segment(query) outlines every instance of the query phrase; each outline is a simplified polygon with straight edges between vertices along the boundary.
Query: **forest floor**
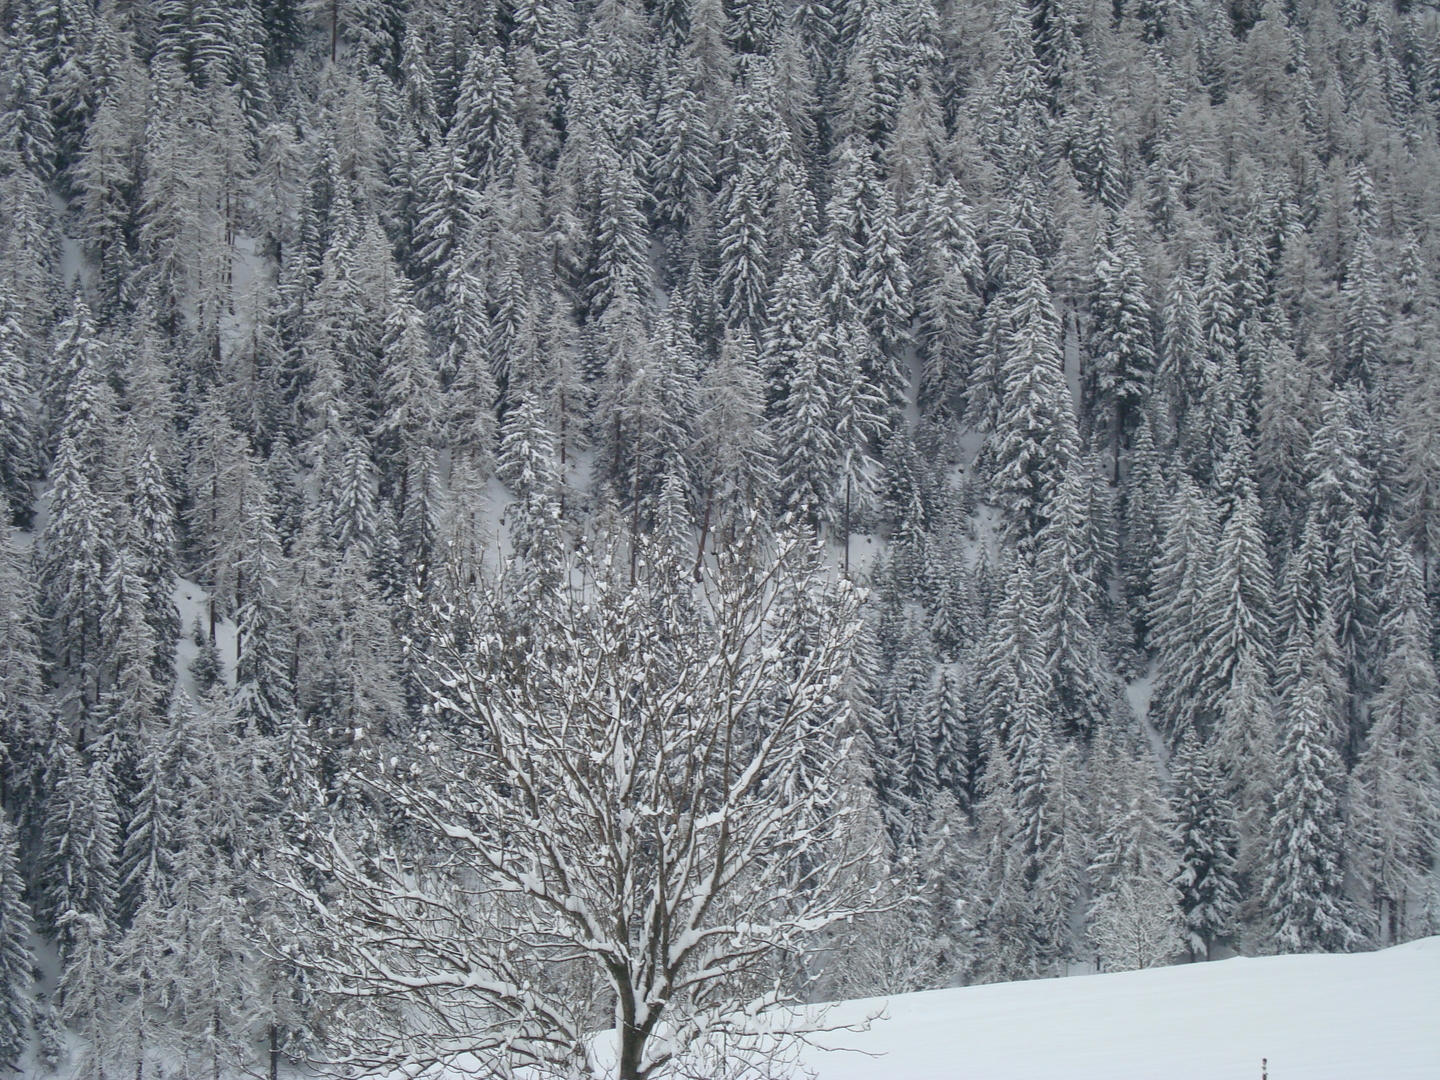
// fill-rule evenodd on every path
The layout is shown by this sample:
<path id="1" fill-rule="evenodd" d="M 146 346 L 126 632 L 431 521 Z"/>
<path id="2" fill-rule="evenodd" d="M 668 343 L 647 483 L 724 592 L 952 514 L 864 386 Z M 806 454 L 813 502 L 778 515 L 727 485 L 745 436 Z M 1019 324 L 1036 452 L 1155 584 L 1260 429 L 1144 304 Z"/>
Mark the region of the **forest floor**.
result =
<path id="1" fill-rule="evenodd" d="M 1373 953 L 1241 958 L 1123 973 L 987 985 L 843 1003 L 829 1012 L 825 1025 L 855 1023 L 884 1009 L 867 1031 L 830 1033 L 816 1042 L 843 1050 L 807 1049 L 803 1064 L 820 1080 L 1260 1080 L 1265 1059 L 1269 1080 L 1433 1080 L 1440 1075 L 1440 936 Z"/>

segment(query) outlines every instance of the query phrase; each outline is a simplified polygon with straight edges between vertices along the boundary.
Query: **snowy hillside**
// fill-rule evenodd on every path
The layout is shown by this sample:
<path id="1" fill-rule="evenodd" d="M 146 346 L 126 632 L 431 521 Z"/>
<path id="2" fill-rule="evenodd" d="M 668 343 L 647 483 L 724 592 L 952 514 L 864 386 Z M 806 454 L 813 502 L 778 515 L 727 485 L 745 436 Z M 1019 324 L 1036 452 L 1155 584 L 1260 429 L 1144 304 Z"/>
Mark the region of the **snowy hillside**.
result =
<path id="1" fill-rule="evenodd" d="M 1428 938 L 1383 951 L 1351 955 L 1307 955 L 1246 958 L 1098 976 L 996 984 L 844 1003 L 832 1012 L 827 1022 L 856 1023 L 884 1008 L 868 1031 L 827 1035 L 820 1042 L 849 1051 L 810 1050 L 804 1060 L 819 1080 L 961 1080 L 1004 1077 L 1008 1080 L 1258 1080 L 1266 1058 L 1270 1080 L 1430 1080 L 1440 1074 L 1440 938 Z"/>
<path id="2" fill-rule="evenodd" d="M 469 1078 L 598 1079 L 607 1047 L 615 1080 L 731 1080 L 788 986 L 858 1017 L 880 994 L 901 996 L 862 1047 L 809 1061 L 820 1077 L 1250 1077 L 1434 1075 L 1440 885 L 1440 0 L 0 0 L 0 1071 L 43 1080 L 406 1077 L 471 1054 Z M 1300 957 L 1161 968 L 1228 955 Z"/>

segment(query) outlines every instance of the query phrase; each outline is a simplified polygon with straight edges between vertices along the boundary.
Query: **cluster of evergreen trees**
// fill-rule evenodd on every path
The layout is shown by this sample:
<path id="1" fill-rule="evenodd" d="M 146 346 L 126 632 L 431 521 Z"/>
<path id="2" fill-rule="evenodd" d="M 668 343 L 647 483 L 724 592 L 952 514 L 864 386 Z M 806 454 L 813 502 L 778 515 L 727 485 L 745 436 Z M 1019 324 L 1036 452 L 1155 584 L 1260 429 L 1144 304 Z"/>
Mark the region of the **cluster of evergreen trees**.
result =
<path id="1" fill-rule="evenodd" d="M 506 558 L 544 579 L 583 538 L 668 537 L 702 563 L 749 515 L 810 530 L 869 591 L 867 634 L 848 689 L 888 885 L 907 897 L 824 971 L 835 994 L 1042 975 L 1077 959 L 1130 968 L 1225 948 L 1293 951 L 1378 946 L 1440 930 L 1440 632 L 1440 237 L 1440 16 L 1407 0 L 1113 0 L 492 0 L 464 7 L 423 0 L 4 0 L 0 14 L 0 488 L 14 529 L 0 561 L 0 1060 L 14 1064 L 33 1028 L 40 1062 L 59 1063 L 62 1025 L 87 1035 L 96 1070 L 109 1061 L 221 1063 L 262 1049 L 299 1054 L 327 1037 L 302 965 L 262 943 L 295 934 L 265 881 L 275 852 L 331 813 L 403 833 L 403 823 L 352 782 L 357 762 L 404 757 L 428 699 L 415 610 Z M 59 949 L 59 985 L 35 1010 L 31 923 Z M 204 588 L 203 620 L 180 625 L 179 580 Z"/>

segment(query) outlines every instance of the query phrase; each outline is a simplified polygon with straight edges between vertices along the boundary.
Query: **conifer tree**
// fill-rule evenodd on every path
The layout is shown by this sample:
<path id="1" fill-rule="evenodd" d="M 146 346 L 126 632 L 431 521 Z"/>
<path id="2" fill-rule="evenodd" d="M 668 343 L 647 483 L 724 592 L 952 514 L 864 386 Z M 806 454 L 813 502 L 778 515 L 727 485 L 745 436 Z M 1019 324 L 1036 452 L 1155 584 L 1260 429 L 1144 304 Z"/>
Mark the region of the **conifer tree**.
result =
<path id="1" fill-rule="evenodd" d="M 1243 656 L 1221 701 L 1214 746 L 1217 762 L 1225 777 L 1236 811 L 1241 833 L 1239 868 L 1242 873 L 1254 872 L 1260 863 L 1275 782 L 1275 699 L 1268 676 L 1260 667 L 1258 658 L 1253 653 Z"/>
<path id="2" fill-rule="evenodd" d="M 757 178 L 758 164 L 748 156 L 736 174 L 729 179 L 719 198 L 718 212 L 720 221 L 717 239 L 720 259 L 718 285 L 726 313 L 725 322 L 732 329 L 744 329 L 753 337 L 758 337 L 765 322 L 765 300 L 768 293 L 769 270 L 766 247 L 764 210 Z"/>
<path id="3" fill-rule="evenodd" d="M 1122 487 L 1118 564 L 1125 588 L 1126 610 L 1137 640 L 1143 640 L 1149 635 L 1155 562 L 1161 534 L 1160 516 L 1165 502 L 1164 482 L 1149 416 L 1142 416 L 1133 444 L 1131 467 Z"/>
<path id="4" fill-rule="evenodd" d="M 120 842 L 120 824 L 110 767 L 103 759 L 87 766 L 73 750 L 60 749 L 55 781 L 47 802 L 42 835 L 44 885 L 38 911 L 42 926 L 56 935 L 63 961 L 88 944 L 80 921 L 93 928 L 88 934 L 106 937 L 115 923 L 117 892 L 116 872 Z"/>
<path id="5" fill-rule="evenodd" d="M 0 73 L 7 107 L 0 121 L 0 147 L 6 155 L 40 181 L 48 181 L 56 164 L 55 133 L 47 96 L 41 46 L 27 20 L 22 18 L 6 52 Z"/>
<path id="6" fill-rule="evenodd" d="M 841 455 L 834 417 L 835 399 L 840 388 L 834 384 L 834 359 L 820 337 L 818 319 L 809 323 L 811 338 L 801 343 L 797 354 L 789 360 L 790 376 L 776 426 L 777 470 L 782 507 L 815 524 L 836 522 L 834 496 Z"/>
<path id="7" fill-rule="evenodd" d="M 1011 316 L 1014 329 L 1004 339 L 1002 368 L 1003 392 L 992 438 L 994 460 L 992 482 L 995 498 L 1005 512 L 1007 534 L 1017 543 L 1034 541 L 1046 521 L 1045 513 L 1060 486 L 1061 478 L 1075 465 L 1080 453 L 1072 398 L 1063 374 L 1060 341 L 1060 323 L 1037 263 L 1029 262 L 1025 272 L 1024 283 L 1014 300 Z"/>
<path id="8" fill-rule="evenodd" d="M 19 1058 L 29 1044 L 29 1027 L 33 1012 L 31 993 L 35 969 L 35 960 L 30 945 L 31 925 L 29 909 L 23 897 L 24 882 L 19 869 L 19 848 L 15 829 L 9 820 L 0 820 L 0 1065 L 12 1071 L 19 1071 Z"/>
<path id="9" fill-rule="evenodd" d="M 389 489 L 403 507 L 406 500 L 405 476 L 419 446 L 433 446 L 438 440 L 442 408 L 439 380 L 423 318 L 404 285 L 397 281 L 389 302 L 381 348 L 378 413 L 372 435 L 377 451 L 381 451 L 382 469 Z"/>
<path id="10" fill-rule="evenodd" d="M 594 164 L 599 193 L 594 235 L 595 274 L 590 306 L 597 317 L 606 318 L 613 324 L 628 318 L 635 318 L 646 309 L 651 287 L 648 232 L 643 211 L 643 189 L 626 156 L 606 141 L 600 144 Z"/>
<path id="11" fill-rule="evenodd" d="M 931 190 L 917 246 L 919 254 L 915 286 L 924 361 L 919 398 L 924 405 L 940 410 L 959 410 L 974 357 L 976 325 L 981 305 L 980 286 L 983 281 L 983 266 L 972 217 L 962 186 L 952 176 Z"/>
<path id="12" fill-rule="evenodd" d="M 958 810 L 967 811 L 972 805 L 977 758 L 976 733 L 967 708 L 966 689 L 955 664 L 936 664 L 935 673 L 925 697 L 926 722 L 935 739 L 936 780 L 942 791 L 948 792 Z"/>
<path id="13" fill-rule="evenodd" d="M 876 384 L 895 405 L 901 404 L 909 382 L 900 366 L 901 354 L 910 341 L 910 329 L 914 307 L 909 270 L 905 258 L 906 246 L 893 196 L 888 187 L 879 186 L 877 191 L 862 209 L 862 228 L 864 243 L 858 280 L 860 309 L 870 332 L 879 346 L 875 372 L 872 376 Z"/>
<path id="14" fill-rule="evenodd" d="M 110 516 L 106 504 L 85 475 L 80 452 L 72 438 L 63 436 L 52 474 L 51 516 L 46 528 L 42 577 L 43 594 L 56 654 L 64 667 L 72 674 L 82 707 L 93 703 L 98 689 L 97 674 L 100 661 L 101 623 L 106 601 L 104 582 L 109 557 Z"/>
<path id="15" fill-rule="evenodd" d="M 1160 790 L 1153 763 L 1144 754 L 1137 755 L 1110 739 L 1100 739 L 1092 754 L 1092 771 L 1097 772 L 1098 804 L 1095 814 L 1099 831 L 1089 869 L 1094 887 L 1089 909 L 1089 930 L 1102 970 L 1121 970 L 1148 967 L 1163 963 L 1181 947 L 1181 913 L 1173 884 L 1177 866 L 1176 847 L 1170 815 Z"/>
<path id="16" fill-rule="evenodd" d="M 287 599 L 294 584 L 273 521 L 273 502 L 263 488 L 250 499 L 238 553 L 238 567 L 248 585 L 236 616 L 238 653 L 233 703 L 237 716 L 268 738 L 279 735 L 295 706 L 292 671 L 293 611 Z"/>
<path id="17" fill-rule="evenodd" d="M 422 270 L 426 291 L 433 300 L 453 302 L 463 270 L 465 245 L 474 226 L 476 196 L 472 182 L 464 171 L 463 155 L 453 140 L 447 138 L 432 145 L 426 157 L 419 184 L 421 196 L 418 202 L 414 257 Z"/>
<path id="18" fill-rule="evenodd" d="M 677 49 L 666 57 L 663 78 L 657 93 L 654 140 L 655 155 L 650 169 L 659 219 L 678 227 L 690 226 L 704 211 L 713 182 L 714 137 L 699 93 L 697 65 L 692 57 Z"/>
<path id="19" fill-rule="evenodd" d="M 1047 695 L 1043 645 L 1029 560 L 1019 556 L 1006 584 L 1006 595 L 982 650 L 977 695 L 985 710 L 981 738 L 984 767 L 980 813 L 982 842 L 989 848 L 986 885 L 987 903 L 999 910 L 986 917 L 995 923 L 981 934 L 999 936 L 986 951 L 1019 950 L 1011 959 L 1000 961 L 1011 978 L 1021 970 L 1042 971 L 1065 953 L 1068 947 L 1068 908 L 1079 889 L 1080 843 L 1083 827 L 1071 753 L 1059 737 Z M 999 943 L 1017 934 L 1007 947 Z"/>
<path id="20" fill-rule="evenodd" d="M 180 617 L 171 597 L 176 575 L 176 548 L 174 499 L 158 453 L 152 442 L 139 449 L 129 448 L 134 455 L 127 471 L 128 510 L 125 540 L 136 573 L 145 586 L 144 617 L 155 639 L 152 667 L 156 678 L 164 682 L 173 666 L 174 647 L 180 633 Z"/>
<path id="21" fill-rule="evenodd" d="M 1036 540 L 1036 585 L 1039 596 L 1039 618 L 1046 644 L 1047 662 L 1055 713 L 1064 731 L 1089 735 L 1105 724 L 1110 705 L 1104 679 L 1104 667 L 1096 625 L 1099 615 L 1099 553 L 1086 491 L 1089 477 L 1076 468 L 1063 477 L 1045 513 L 1047 520 Z"/>
<path id="22" fill-rule="evenodd" d="M 375 479 L 373 459 L 366 439 L 354 437 L 345 449 L 336 474 L 326 478 L 329 482 L 323 496 L 327 498 L 330 523 L 330 536 L 337 549 L 343 552 L 353 547 L 367 557 L 375 554 L 380 528 L 379 514 L 375 499 Z"/>
<path id="23" fill-rule="evenodd" d="M 1362 229 L 1352 252 L 1341 293 L 1343 312 L 1343 334 L 1341 379 L 1357 379 L 1367 387 L 1376 386 L 1381 377 L 1387 334 L 1386 317 L 1381 300 L 1381 291 L 1371 237 L 1368 230 Z"/>
<path id="24" fill-rule="evenodd" d="M 1336 691 L 1339 675 L 1333 668 L 1333 623 L 1325 617 L 1305 654 L 1304 665 L 1285 709 L 1283 736 L 1277 764 L 1277 787 L 1272 808 L 1262 895 L 1276 948 L 1283 952 L 1344 951 L 1359 941 L 1344 886 L 1345 825 L 1342 810 L 1346 776 L 1340 753 L 1342 735 Z"/>
<path id="25" fill-rule="evenodd" d="M 507 512 L 511 540 L 517 556 L 526 561 L 538 574 L 550 575 L 558 568 L 562 554 L 560 530 L 559 478 L 555 471 L 553 438 L 536 403 L 526 394 L 507 414 L 503 427 L 496 473 L 510 488 L 517 501 Z"/>
<path id="26" fill-rule="evenodd" d="M 0 719 L 0 745 L 4 745 L 4 756 L 0 760 L 0 775 L 5 803 L 13 810 L 29 855 L 34 849 L 33 837 L 42 815 L 50 746 L 55 735 L 51 701 L 47 700 L 42 659 L 39 592 L 30 560 L 20 552 L 11 533 L 7 532 L 0 546 Z"/>
<path id="27" fill-rule="evenodd" d="M 1212 959 L 1214 946 L 1236 931 L 1240 894 L 1236 871 L 1239 837 L 1233 809 L 1226 794 L 1227 782 L 1215 765 L 1211 746 L 1198 742 L 1193 731 L 1186 732 L 1171 762 L 1171 809 L 1173 825 L 1179 840 L 1178 870 L 1174 880 L 1185 925 L 1187 946 L 1193 959 Z"/>
<path id="28" fill-rule="evenodd" d="M 1194 708 L 1206 731 L 1212 731 L 1221 711 L 1221 701 L 1234 683 L 1238 667 L 1249 660 L 1261 673 L 1269 671 L 1273 662 L 1271 613 L 1273 608 L 1272 577 L 1260 522 L 1260 508 L 1251 484 L 1244 478 L 1232 499 L 1221 528 L 1210 580 L 1204 590 L 1199 625 L 1204 638 L 1199 644 L 1204 666 Z"/>
<path id="29" fill-rule="evenodd" d="M 929 723 L 932 714 L 925 708 L 925 698 L 933 667 L 933 648 L 922 626 L 912 622 L 907 628 L 885 689 L 882 708 L 889 730 L 887 743 L 894 747 L 895 757 L 884 765 L 889 788 L 881 793 L 887 800 L 891 826 L 898 843 L 914 844 L 923 825 L 923 814 L 938 786 L 936 751 L 938 732 Z"/>
<path id="30" fill-rule="evenodd" d="M 1198 690 L 1202 676 L 1201 657 L 1194 644 L 1205 640 L 1203 597 L 1210 585 L 1214 545 L 1213 512 L 1208 500 L 1188 474 L 1180 473 L 1164 518 L 1164 537 L 1154 571 L 1150 642 L 1157 653 L 1157 683 L 1152 708 L 1177 735 L 1192 723 L 1199 703 Z"/>
<path id="31" fill-rule="evenodd" d="M 0 284 L 0 485 L 11 522 L 27 525 L 31 511 L 32 494 L 30 486 L 38 474 L 36 437 L 38 433 L 27 351 L 27 337 L 14 308 L 14 301 Z"/>
<path id="32" fill-rule="evenodd" d="M 1412 935 L 1406 912 L 1440 846 L 1440 796 L 1436 795 L 1440 766 L 1440 689 L 1423 627 L 1426 615 L 1418 570 L 1408 549 L 1392 528 L 1386 535 L 1387 621 L 1381 688 L 1370 707 L 1370 728 L 1350 779 L 1346 830 L 1348 867 L 1359 880 L 1370 909 L 1367 921 L 1376 944 L 1396 943 Z"/>
<path id="33" fill-rule="evenodd" d="M 1136 248 L 1124 224 L 1112 231 L 1109 241 L 1095 268 L 1095 294 L 1091 306 L 1092 323 L 1090 349 L 1093 359 L 1091 423 L 1098 430 L 1102 423 L 1109 423 L 1115 458 L 1115 474 L 1118 483 L 1120 450 L 1127 446 L 1138 419 L 1137 411 L 1148 396 L 1150 379 L 1156 364 L 1152 315 Z"/>
<path id="34" fill-rule="evenodd" d="M 1198 303 L 1189 274 L 1183 267 L 1173 275 L 1167 286 L 1161 319 L 1162 325 L 1158 373 L 1161 384 L 1165 389 L 1172 411 L 1171 424 L 1176 426 L 1182 447 L 1194 445 L 1195 439 L 1192 431 L 1203 388 L 1209 380 L 1203 372 L 1209 360 L 1205 350 Z"/>
<path id="35" fill-rule="evenodd" d="M 839 372 L 833 403 L 833 413 L 839 452 L 839 466 L 832 505 L 838 509 L 844 552 L 844 569 L 849 571 L 849 538 L 853 522 L 868 511 L 875 484 L 872 449 L 887 425 L 888 403 L 866 376 L 862 367 L 860 352 L 866 344 L 863 330 L 854 324 L 840 327 L 835 342 Z"/>
<path id="36" fill-rule="evenodd" d="M 822 308 L 835 326 L 847 325 L 864 315 L 856 301 L 860 268 L 864 253 L 862 229 L 866 192 L 876 185 L 873 158 L 850 139 L 839 149 L 830 196 L 824 208 L 825 229 L 815 253 L 815 262 Z"/>
<path id="37" fill-rule="evenodd" d="M 768 500 L 775 487 L 773 444 L 762 422 L 763 394 L 753 340 L 745 330 L 726 334 L 717 357 L 701 380 L 695 425 L 697 460 L 702 463 L 707 504 L 713 505 L 717 521 L 728 519 L 733 513 L 739 521 L 756 500 Z"/>

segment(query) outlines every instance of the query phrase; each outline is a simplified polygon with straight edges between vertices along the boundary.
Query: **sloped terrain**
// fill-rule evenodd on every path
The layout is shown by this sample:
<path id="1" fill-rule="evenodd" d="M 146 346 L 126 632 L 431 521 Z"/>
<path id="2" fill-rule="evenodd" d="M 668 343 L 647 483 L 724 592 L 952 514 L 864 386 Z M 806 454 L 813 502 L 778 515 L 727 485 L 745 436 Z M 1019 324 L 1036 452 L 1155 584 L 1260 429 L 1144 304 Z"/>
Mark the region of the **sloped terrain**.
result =
<path id="1" fill-rule="evenodd" d="M 1009 1080 L 1258 1080 L 1265 1058 L 1270 1080 L 1338 1080 L 1432 1078 L 1440 1074 L 1440 938 L 1428 938 L 1387 950 L 1355 955 L 1305 955 L 1245 958 L 1116 974 L 987 985 L 844 1003 L 833 1010 L 826 1022 L 856 1023 L 884 1008 L 868 1031 L 831 1033 L 816 1042 L 845 1050 L 810 1049 L 803 1061 L 822 1080 L 962 1080 L 1005 1077 Z"/>

